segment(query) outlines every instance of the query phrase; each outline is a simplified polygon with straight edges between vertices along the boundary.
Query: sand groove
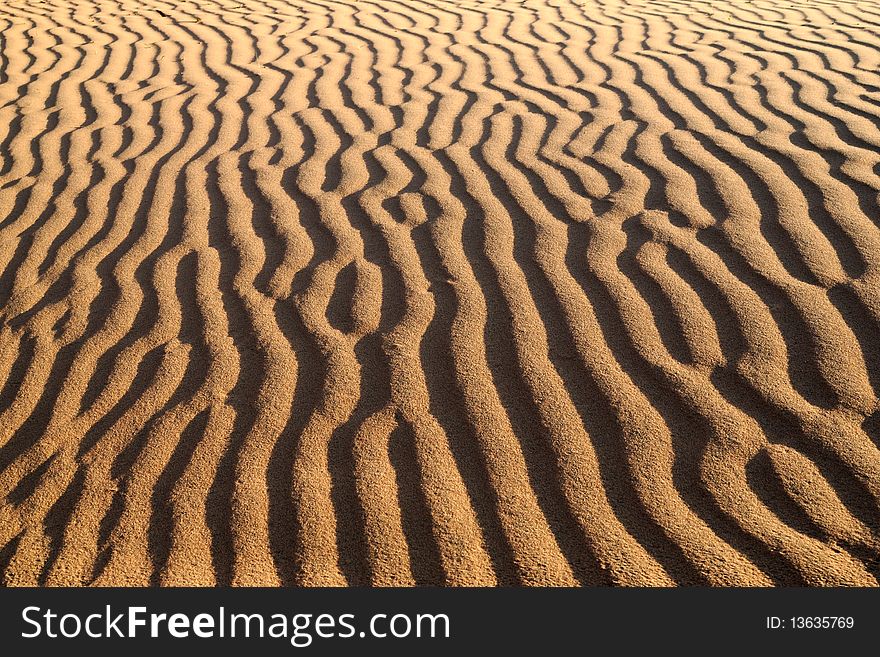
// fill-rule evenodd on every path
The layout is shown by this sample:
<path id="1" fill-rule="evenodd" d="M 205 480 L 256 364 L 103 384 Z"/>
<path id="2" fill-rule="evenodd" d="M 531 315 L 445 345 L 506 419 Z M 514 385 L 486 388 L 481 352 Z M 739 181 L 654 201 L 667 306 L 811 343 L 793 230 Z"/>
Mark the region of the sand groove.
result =
<path id="1" fill-rule="evenodd" d="M 87 0 L 7 0 L 0 8 L 0 568 L 5 585 L 510 585 L 840 585 L 878 585 L 880 560 L 880 6 L 873 2 L 664 0 Z"/>

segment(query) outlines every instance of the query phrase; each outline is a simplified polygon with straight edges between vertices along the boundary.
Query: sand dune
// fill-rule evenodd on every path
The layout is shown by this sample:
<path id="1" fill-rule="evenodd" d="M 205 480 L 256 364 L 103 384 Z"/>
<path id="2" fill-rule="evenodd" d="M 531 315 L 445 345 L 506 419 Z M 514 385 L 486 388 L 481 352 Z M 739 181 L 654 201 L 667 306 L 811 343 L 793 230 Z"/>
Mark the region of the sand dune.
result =
<path id="1" fill-rule="evenodd" d="M 0 567 L 5 585 L 575 585 L 877 585 L 880 562 L 880 3 L 851 0 L 4 0 L 0 12 Z"/>

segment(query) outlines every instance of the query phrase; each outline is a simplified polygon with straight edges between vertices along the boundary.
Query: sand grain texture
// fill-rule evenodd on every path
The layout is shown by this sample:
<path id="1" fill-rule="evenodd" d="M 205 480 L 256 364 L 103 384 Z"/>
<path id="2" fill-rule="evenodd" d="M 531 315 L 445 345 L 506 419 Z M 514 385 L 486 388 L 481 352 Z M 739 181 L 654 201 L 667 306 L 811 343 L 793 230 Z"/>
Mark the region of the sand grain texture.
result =
<path id="1" fill-rule="evenodd" d="M 747 0 L 5 0 L 0 7 L 0 569 L 5 585 L 607 585 L 878 585 L 880 553 L 880 3 L 867 1 Z"/>

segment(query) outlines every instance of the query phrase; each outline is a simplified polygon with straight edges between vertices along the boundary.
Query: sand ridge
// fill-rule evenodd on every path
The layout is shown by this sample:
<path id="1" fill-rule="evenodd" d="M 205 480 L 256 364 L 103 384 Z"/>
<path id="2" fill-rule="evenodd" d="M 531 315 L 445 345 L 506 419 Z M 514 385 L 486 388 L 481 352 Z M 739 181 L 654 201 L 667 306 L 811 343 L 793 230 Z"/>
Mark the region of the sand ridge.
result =
<path id="1" fill-rule="evenodd" d="M 880 558 L 880 3 L 794 0 L 8 0 L 0 6 L 0 572 L 5 585 L 774 585 L 878 585 Z"/>

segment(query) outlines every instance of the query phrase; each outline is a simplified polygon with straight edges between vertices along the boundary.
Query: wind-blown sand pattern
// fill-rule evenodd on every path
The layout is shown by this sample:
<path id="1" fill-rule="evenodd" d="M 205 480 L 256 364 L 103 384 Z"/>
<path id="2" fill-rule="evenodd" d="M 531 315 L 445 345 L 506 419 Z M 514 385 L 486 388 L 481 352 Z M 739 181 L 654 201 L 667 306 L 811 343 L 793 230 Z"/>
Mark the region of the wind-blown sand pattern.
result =
<path id="1" fill-rule="evenodd" d="M 880 570 L 880 3 L 855 1 L 581 0 L 4 0 L 0 12 L 0 567 L 6 585 L 511 585 L 837 585 L 876 585 Z"/>

